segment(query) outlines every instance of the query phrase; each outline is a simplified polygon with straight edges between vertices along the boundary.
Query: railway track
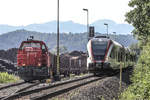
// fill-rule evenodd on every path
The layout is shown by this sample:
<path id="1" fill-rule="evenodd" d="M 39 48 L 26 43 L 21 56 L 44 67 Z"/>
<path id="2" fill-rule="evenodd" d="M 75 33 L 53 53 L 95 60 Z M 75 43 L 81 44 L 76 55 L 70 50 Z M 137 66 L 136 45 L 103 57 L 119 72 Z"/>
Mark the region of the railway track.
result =
<path id="1" fill-rule="evenodd" d="M 85 76 L 81 77 L 71 80 L 62 81 L 62 82 L 53 83 L 43 86 L 40 87 L 39 85 L 38 88 L 34 88 L 29 90 L 23 91 L 17 93 L 17 92 L 13 94 L 2 99 L 3 100 L 11 100 L 18 99 L 16 100 L 20 99 L 24 99 L 23 100 L 28 98 L 25 97 L 32 97 L 30 99 L 34 98 L 34 95 L 40 93 L 42 92 L 40 91 L 44 91 L 45 89 L 45 91 L 50 90 L 51 92 L 51 89 L 55 89 L 56 87 L 61 86 L 67 84 L 65 85 L 72 83 L 73 82 L 80 81 L 84 79 L 87 79 L 94 76 L 92 74 Z"/>
<path id="2" fill-rule="evenodd" d="M 51 98 L 59 95 L 67 92 L 74 89 L 87 84 L 97 81 L 107 76 L 102 76 L 104 77 L 94 77 L 90 78 L 75 82 L 63 85 L 59 87 L 53 89 L 52 91 L 48 90 L 43 91 L 40 95 L 36 96 L 35 96 L 32 98 L 29 99 L 34 100 L 43 100 L 50 99 Z"/>
<path id="3" fill-rule="evenodd" d="M 15 83 L 5 86 L 1 87 L 0 90 L 0 100 L 2 100 L 9 97 L 10 96 L 16 94 L 14 93 L 18 93 L 26 90 L 30 88 L 39 84 L 39 82 L 30 83 L 22 82 L 18 82 L 20 83 Z"/>
<path id="4" fill-rule="evenodd" d="M 70 91 L 71 90 L 79 87 L 90 83 L 93 82 L 97 81 L 106 77 L 113 76 L 117 74 L 118 72 L 119 71 L 111 72 L 113 71 L 106 73 L 105 72 L 101 74 L 100 75 L 99 77 L 95 77 L 93 74 L 89 74 L 85 76 L 79 77 L 75 79 L 62 81 L 61 82 L 57 82 L 48 84 L 42 85 L 42 84 L 38 85 L 39 83 L 26 83 L 24 82 L 19 84 L 18 82 L 19 85 L 14 84 L 14 86 L 20 87 L 22 88 L 17 89 L 13 89 L 13 92 L 6 94 L 8 95 L 3 95 L 3 97 L 0 97 L 0 100 L 41 100 L 54 97 L 66 92 Z M 6 91 L 7 90 L 3 87 L 2 86 L 0 91 L 3 90 L 2 93 Z M 9 92 L 11 86 L 8 86 Z M 37 84 L 38 86 L 36 86 Z"/>
<path id="5" fill-rule="evenodd" d="M 10 85 L 1 86 L 0 88 L 0 92 L 3 88 L 4 89 L 14 86 L 20 85 L 25 83 L 26 82 L 22 81 L 21 82 L 9 84 Z"/>
<path id="6" fill-rule="evenodd" d="M 79 87 L 82 86 L 89 84 L 93 82 L 95 82 L 99 80 L 104 79 L 104 78 L 116 75 L 118 72 L 119 71 L 114 71 L 114 72 L 107 74 L 109 73 L 105 74 L 101 75 L 103 76 L 99 76 L 95 77 L 95 76 L 83 79 L 79 81 L 75 81 L 67 84 L 62 85 L 59 87 L 57 87 L 47 91 L 48 90 L 45 90 L 41 92 L 32 98 L 31 96 L 30 100 L 47 100 L 53 97 L 55 97 L 59 95 L 67 92 L 74 89 Z"/>
<path id="7" fill-rule="evenodd" d="M 24 99 L 31 100 L 41 100 L 54 97 L 61 94 L 69 91 L 76 88 L 90 83 L 93 82 L 97 81 L 106 77 L 109 77 L 106 75 L 99 77 L 95 77 L 92 75 L 87 75 L 89 76 L 84 76 L 84 77 L 72 80 L 68 80 L 63 82 L 61 82 L 54 84 L 50 84 L 46 86 L 42 87 L 36 88 L 33 89 L 20 92 L 14 94 L 9 96 L 9 97 L 2 99 L 5 100 L 26 100 Z"/>

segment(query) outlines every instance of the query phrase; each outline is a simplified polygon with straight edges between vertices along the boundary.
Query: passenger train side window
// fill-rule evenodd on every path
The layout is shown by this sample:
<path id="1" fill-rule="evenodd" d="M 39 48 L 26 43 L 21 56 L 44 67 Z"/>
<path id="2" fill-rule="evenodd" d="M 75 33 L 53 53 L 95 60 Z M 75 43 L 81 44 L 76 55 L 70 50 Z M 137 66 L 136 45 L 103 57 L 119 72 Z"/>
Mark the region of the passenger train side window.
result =
<path id="1" fill-rule="evenodd" d="M 118 55 L 118 62 L 122 61 L 121 60 L 121 50 L 119 50 Z"/>
<path id="2" fill-rule="evenodd" d="M 115 47 L 113 47 L 111 52 L 110 56 L 113 60 L 115 57 Z"/>
<path id="3" fill-rule="evenodd" d="M 124 54 L 122 50 L 121 53 L 121 61 L 124 61 Z"/>
<path id="4" fill-rule="evenodd" d="M 128 54 L 126 54 L 126 61 L 128 61 Z"/>

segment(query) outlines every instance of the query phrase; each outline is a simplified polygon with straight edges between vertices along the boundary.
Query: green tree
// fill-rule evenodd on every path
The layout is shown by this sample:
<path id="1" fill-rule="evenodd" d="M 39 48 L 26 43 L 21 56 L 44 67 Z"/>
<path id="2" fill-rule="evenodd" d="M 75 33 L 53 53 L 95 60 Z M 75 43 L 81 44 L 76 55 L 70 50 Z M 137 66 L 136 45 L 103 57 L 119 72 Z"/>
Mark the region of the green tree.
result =
<path id="1" fill-rule="evenodd" d="M 134 44 L 131 44 L 130 47 L 131 50 L 139 49 L 138 43 Z"/>
<path id="2" fill-rule="evenodd" d="M 120 100 L 150 100 L 150 12 L 150 0 L 132 0 L 129 2 L 129 6 L 133 8 L 131 11 L 126 14 L 126 21 L 127 21 L 135 27 L 135 28 L 133 31 L 134 35 L 137 36 L 140 41 L 139 43 L 140 47 L 140 49 L 142 49 L 141 53 L 133 73 L 132 78 L 131 76 L 132 83 L 127 90 L 122 93 Z M 134 47 L 134 45 L 130 47 L 133 48 L 133 49 L 137 47 L 136 44 Z"/>
<path id="3" fill-rule="evenodd" d="M 132 77 L 131 76 L 132 83 L 126 91 L 123 91 L 125 92 L 121 94 L 121 96 L 120 100 L 150 100 L 150 55 L 149 57 L 150 53 L 150 38 L 147 40 L 149 40 L 146 45 L 147 46 L 143 46 L 143 49 L 140 56 L 138 60 L 138 62 L 134 70 Z"/>
<path id="4" fill-rule="evenodd" d="M 61 55 L 62 53 L 66 53 L 68 51 L 66 46 L 62 45 L 60 47 L 60 51 Z"/>
<path id="5" fill-rule="evenodd" d="M 126 15 L 126 21 L 134 26 L 135 30 L 134 28 L 133 33 L 136 37 L 137 36 L 138 39 L 142 41 L 141 42 L 145 43 L 143 44 L 145 45 L 148 39 L 149 38 L 147 38 L 149 34 L 150 36 L 150 0 L 131 0 L 128 5 L 134 9 L 131 10 L 127 13 L 126 13 L 125 17 Z"/>

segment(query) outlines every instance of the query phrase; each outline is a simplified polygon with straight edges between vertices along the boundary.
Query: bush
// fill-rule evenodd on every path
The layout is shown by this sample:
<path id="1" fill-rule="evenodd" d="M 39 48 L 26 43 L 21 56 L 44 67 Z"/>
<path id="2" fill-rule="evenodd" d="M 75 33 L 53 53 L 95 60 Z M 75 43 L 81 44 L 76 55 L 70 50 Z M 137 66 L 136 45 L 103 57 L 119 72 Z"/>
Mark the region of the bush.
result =
<path id="1" fill-rule="evenodd" d="M 146 46 L 144 46 L 141 54 L 135 69 L 134 68 L 133 77 L 132 75 L 131 79 L 133 83 L 132 85 L 128 87 L 128 89 L 121 94 L 120 100 L 150 100 L 150 43 L 148 42 Z"/>
<path id="2" fill-rule="evenodd" d="M 2 72 L 1 74 L 0 72 L 0 83 L 7 83 L 12 82 L 16 82 L 19 78 L 13 75 L 11 75 L 6 72 Z"/>

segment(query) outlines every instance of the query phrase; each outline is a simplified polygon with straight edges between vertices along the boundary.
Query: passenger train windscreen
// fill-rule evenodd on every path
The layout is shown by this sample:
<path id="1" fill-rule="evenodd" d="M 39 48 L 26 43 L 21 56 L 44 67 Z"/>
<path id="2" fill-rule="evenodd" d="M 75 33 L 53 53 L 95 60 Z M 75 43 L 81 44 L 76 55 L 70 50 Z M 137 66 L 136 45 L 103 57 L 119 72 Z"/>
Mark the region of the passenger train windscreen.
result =
<path id="1" fill-rule="evenodd" d="M 94 59 L 95 60 L 103 60 L 105 56 L 105 54 L 107 47 L 108 42 L 106 41 L 93 41 L 92 44 L 92 48 Z"/>

